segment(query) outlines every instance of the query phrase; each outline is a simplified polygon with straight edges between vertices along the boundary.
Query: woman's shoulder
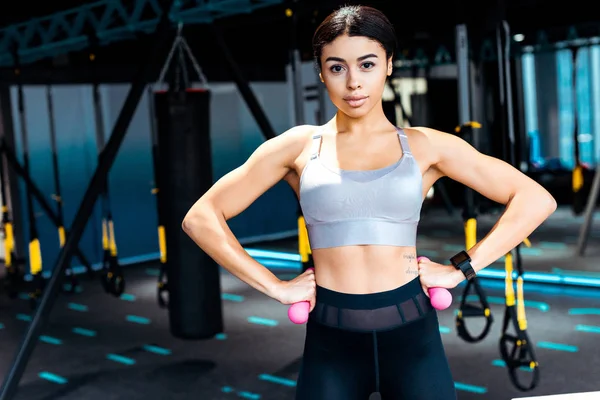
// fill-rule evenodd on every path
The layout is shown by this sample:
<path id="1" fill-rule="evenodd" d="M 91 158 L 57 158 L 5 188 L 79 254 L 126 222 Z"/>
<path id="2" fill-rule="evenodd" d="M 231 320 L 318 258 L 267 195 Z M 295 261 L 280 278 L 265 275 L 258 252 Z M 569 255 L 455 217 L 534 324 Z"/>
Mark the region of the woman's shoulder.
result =
<path id="1" fill-rule="evenodd" d="M 298 125 L 290 128 L 271 140 L 276 140 L 282 146 L 290 147 L 300 152 L 311 143 L 312 139 L 321 132 L 322 128 L 321 126 L 304 124 L 306 125 Z"/>
<path id="2" fill-rule="evenodd" d="M 448 140 L 452 141 L 456 136 L 452 134 L 429 127 L 419 126 L 415 127 L 408 127 L 402 128 L 406 135 L 411 146 L 424 147 L 429 149 L 438 145 L 447 145 Z"/>
<path id="3" fill-rule="evenodd" d="M 410 127 L 402 128 L 404 131 L 407 137 L 411 151 L 415 158 L 426 164 L 435 164 L 439 158 L 438 155 L 440 147 L 445 147 L 452 146 L 452 142 L 448 142 L 449 137 L 453 135 L 433 128 L 418 126 L 416 127 Z"/>
<path id="4" fill-rule="evenodd" d="M 314 136 L 318 134 L 323 128 L 323 126 L 314 125 L 306 124 L 297 125 L 290 128 L 283 132 L 280 136 L 287 138 L 286 140 L 299 141 L 306 139 L 310 139 Z"/>
<path id="5" fill-rule="evenodd" d="M 278 154 L 286 159 L 290 161 L 294 160 L 300 156 L 306 149 L 310 148 L 313 138 L 321 130 L 321 126 L 309 125 L 307 124 L 294 126 L 284 131 L 278 135 L 264 142 L 260 147 L 264 149 L 267 154 Z"/>
<path id="6" fill-rule="evenodd" d="M 402 129 L 405 133 L 409 139 L 422 140 L 426 140 L 434 138 L 438 135 L 443 134 L 448 134 L 441 131 L 432 128 L 421 126 L 416 126 L 412 127 L 402 127 Z"/>

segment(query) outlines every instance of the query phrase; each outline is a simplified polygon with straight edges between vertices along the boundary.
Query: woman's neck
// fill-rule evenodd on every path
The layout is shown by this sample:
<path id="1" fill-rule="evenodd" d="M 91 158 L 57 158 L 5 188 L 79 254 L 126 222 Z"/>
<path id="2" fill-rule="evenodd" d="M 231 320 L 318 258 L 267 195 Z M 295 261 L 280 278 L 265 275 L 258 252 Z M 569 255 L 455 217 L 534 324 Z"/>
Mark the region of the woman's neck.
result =
<path id="1" fill-rule="evenodd" d="M 349 116 L 341 111 L 338 111 L 332 121 L 333 126 L 338 133 L 339 134 L 346 134 L 354 136 L 370 135 L 374 132 L 385 130 L 390 128 L 391 124 L 384 113 L 381 105 L 374 107 L 369 113 L 359 118 L 354 118 Z"/>

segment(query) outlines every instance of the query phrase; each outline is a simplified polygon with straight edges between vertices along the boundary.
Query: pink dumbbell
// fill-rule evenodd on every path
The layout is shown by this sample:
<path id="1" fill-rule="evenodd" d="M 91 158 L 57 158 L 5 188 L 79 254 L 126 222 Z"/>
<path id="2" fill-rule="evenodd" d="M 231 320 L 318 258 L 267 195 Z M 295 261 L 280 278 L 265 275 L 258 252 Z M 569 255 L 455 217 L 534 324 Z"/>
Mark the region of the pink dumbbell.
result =
<path id="1" fill-rule="evenodd" d="M 452 301 L 452 296 L 450 292 L 445 288 L 433 287 L 428 289 L 428 293 L 430 298 L 430 301 L 433 307 L 438 310 L 443 310 L 447 308 L 451 305 Z M 429 261 L 427 257 L 422 256 L 417 258 L 417 262 L 422 259 Z"/>
<path id="2" fill-rule="evenodd" d="M 290 306 L 288 310 L 288 316 L 291 322 L 298 324 L 303 324 L 307 322 L 309 313 L 310 303 L 307 301 L 300 301 L 302 302 L 295 303 Z"/>
<path id="3" fill-rule="evenodd" d="M 291 322 L 298 324 L 303 324 L 307 322 L 309 314 L 310 304 L 308 301 L 302 301 L 293 304 L 289 307 L 288 312 L 288 316 Z M 306 270 L 314 270 L 314 268 L 309 268 Z"/>

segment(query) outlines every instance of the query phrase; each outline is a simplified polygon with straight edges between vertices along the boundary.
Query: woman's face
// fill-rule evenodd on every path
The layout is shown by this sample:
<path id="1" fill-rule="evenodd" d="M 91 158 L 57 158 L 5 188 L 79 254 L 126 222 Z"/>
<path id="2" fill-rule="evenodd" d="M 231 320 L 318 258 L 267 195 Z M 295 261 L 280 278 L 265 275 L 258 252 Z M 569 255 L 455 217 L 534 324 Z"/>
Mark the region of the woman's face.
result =
<path id="1" fill-rule="evenodd" d="M 359 118 L 370 112 L 376 104 L 380 104 L 387 77 L 392 74 L 392 59 L 387 60 L 385 50 L 378 42 L 366 37 L 341 35 L 323 48 L 321 56 L 321 80 L 325 83 L 330 97 L 335 106 L 350 117 Z"/>

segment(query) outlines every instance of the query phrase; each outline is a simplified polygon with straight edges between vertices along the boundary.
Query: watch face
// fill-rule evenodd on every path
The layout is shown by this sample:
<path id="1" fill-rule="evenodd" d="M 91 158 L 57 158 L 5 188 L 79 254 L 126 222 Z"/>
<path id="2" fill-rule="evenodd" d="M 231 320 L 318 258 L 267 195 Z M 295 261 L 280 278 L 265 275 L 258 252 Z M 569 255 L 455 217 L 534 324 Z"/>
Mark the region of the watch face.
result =
<path id="1" fill-rule="evenodd" d="M 457 265 L 469 259 L 468 255 L 467 253 L 463 251 L 455 255 L 451 260 L 455 265 Z"/>

